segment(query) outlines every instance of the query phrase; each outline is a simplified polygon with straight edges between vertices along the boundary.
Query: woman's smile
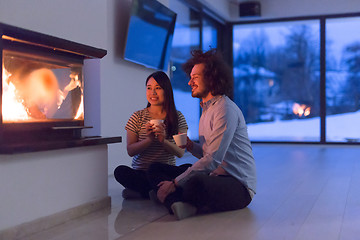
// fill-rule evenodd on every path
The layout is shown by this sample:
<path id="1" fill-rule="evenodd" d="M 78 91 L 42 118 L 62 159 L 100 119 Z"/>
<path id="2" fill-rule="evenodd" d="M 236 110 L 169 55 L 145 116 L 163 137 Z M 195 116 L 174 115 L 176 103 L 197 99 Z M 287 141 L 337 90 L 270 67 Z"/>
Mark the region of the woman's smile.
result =
<path id="1" fill-rule="evenodd" d="M 164 91 L 154 78 L 150 78 L 147 84 L 146 89 L 147 100 L 148 100 L 150 104 L 162 105 L 164 101 Z"/>

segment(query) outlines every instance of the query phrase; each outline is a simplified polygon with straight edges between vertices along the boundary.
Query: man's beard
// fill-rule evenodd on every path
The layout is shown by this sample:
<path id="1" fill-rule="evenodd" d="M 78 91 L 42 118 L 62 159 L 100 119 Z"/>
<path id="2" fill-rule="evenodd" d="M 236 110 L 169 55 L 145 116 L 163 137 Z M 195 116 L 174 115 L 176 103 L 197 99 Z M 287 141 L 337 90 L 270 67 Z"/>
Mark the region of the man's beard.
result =
<path id="1" fill-rule="evenodd" d="M 191 93 L 192 97 L 197 98 L 201 98 L 199 99 L 206 97 L 208 95 L 209 91 L 205 89 L 203 91 L 199 92 L 193 92 Z"/>

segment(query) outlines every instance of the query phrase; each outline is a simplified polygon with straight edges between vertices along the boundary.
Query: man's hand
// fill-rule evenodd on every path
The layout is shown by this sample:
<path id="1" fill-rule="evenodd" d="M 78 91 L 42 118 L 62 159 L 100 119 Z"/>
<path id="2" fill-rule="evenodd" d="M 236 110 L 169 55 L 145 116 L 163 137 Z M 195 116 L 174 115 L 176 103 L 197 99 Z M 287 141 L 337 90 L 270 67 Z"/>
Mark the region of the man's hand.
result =
<path id="1" fill-rule="evenodd" d="M 225 168 L 223 168 L 219 165 L 214 171 L 209 174 L 209 176 L 215 176 L 224 175 L 228 175 L 228 173 L 223 169 Z"/>
<path id="2" fill-rule="evenodd" d="M 192 152 L 193 146 L 193 142 L 188 138 L 190 137 L 187 137 L 187 141 L 186 146 L 187 151 Z"/>
<path id="3" fill-rule="evenodd" d="M 170 193 L 175 192 L 176 188 L 173 182 L 171 181 L 163 181 L 158 184 L 158 186 L 159 188 L 157 192 L 157 196 L 159 200 L 159 201 L 163 203 L 165 199 Z"/>

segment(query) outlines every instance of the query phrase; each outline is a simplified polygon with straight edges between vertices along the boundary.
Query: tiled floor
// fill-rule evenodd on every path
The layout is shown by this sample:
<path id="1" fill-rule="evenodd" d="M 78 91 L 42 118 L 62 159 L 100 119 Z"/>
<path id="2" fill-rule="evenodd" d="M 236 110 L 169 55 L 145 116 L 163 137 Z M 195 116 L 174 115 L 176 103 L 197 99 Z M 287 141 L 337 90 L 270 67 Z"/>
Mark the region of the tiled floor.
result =
<path id="1" fill-rule="evenodd" d="M 108 186 L 112 204 L 111 209 L 105 209 L 82 217 L 71 221 L 43 232 L 32 235 L 20 240 L 104 240 L 114 240 L 122 237 L 139 228 L 164 216 L 168 215 L 168 211 L 162 205 L 156 204 L 148 200 L 124 200 L 121 195 L 123 188 L 120 184 L 116 182 L 113 176 L 109 176 Z M 188 152 L 183 158 L 178 160 L 178 164 L 193 162 L 195 160 Z M 174 216 L 168 216 L 171 220 L 175 221 Z"/>
<path id="2" fill-rule="evenodd" d="M 121 195 L 123 187 L 115 181 L 113 177 L 109 177 L 109 194 L 112 199 L 112 204 L 111 209 L 106 209 L 84 216 L 48 230 L 25 238 L 23 239 L 36 240 L 112 240 L 117 239 L 139 228 L 148 223 L 156 220 L 167 214 L 166 209 L 162 206 L 154 203 L 149 200 L 124 200 Z"/>
<path id="3" fill-rule="evenodd" d="M 360 147 L 293 145 L 253 145 L 258 171 L 258 192 L 253 201 L 247 208 L 241 210 L 197 216 L 178 221 L 172 216 L 167 214 L 166 209 L 148 200 L 123 200 L 121 196 L 122 189 L 111 176 L 109 180 L 109 193 L 112 198 L 112 208 L 96 212 L 51 229 L 26 238 L 33 240 L 122 240 L 133 239 L 160 240 L 177 239 L 181 240 L 194 239 L 198 240 L 207 239 L 248 239 L 267 240 L 282 239 L 321 240 L 358 239 L 360 235 Z"/>

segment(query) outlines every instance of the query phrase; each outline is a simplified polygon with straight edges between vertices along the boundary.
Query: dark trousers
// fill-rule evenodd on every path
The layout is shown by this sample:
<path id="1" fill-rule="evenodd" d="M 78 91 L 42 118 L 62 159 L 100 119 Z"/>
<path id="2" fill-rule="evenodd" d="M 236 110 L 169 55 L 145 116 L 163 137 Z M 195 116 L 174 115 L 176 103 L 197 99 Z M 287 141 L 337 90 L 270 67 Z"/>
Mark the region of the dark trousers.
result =
<path id="1" fill-rule="evenodd" d="M 152 188 L 148 180 L 146 171 L 142 170 L 136 170 L 129 167 L 128 166 L 120 165 L 114 171 L 114 176 L 116 180 L 117 181 L 126 188 L 136 191 L 140 193 L 142 197 L 146 198 L 150 198 L 148 194 L 151 189 L 152 191 Z"/>
<path id="2" fill-rule="evenodd" d="M 173 203 L 178 201 L 187 202 L 195 206 L 201 212 L 214 212 L 234 210 L 245 208 L 251 201 L 250 195 L 246 187 L 239 181 L 230 175 L 214 176 L 210 176 L 204 173 L 190 173 L 191 175 L 187 181 L 182 186 L 177 188 L 175 192 L 168 195 L 165 200 L 164 204 L 168 209 L 171 214 L 171 206 Z M 154 190 L 158 189 L 157 184 L 162 181 L 167 180 L 172 180 L 187 169 L 181 166 L 171 166 L 157 163 L 150 166 L 148 173 L 148 176 L 150 183 Z"/>

